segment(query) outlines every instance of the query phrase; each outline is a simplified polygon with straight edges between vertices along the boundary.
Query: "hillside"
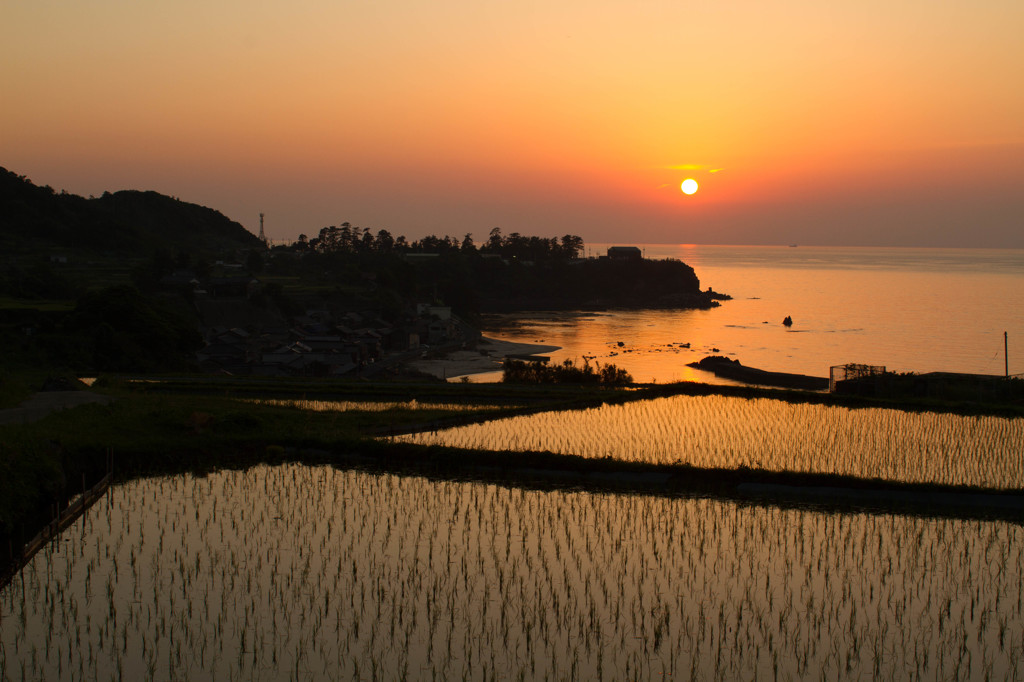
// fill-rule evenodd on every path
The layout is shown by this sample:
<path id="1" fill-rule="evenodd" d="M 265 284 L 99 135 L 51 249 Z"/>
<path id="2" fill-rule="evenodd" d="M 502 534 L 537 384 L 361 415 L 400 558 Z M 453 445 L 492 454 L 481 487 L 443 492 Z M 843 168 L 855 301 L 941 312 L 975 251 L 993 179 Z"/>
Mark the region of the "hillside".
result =
<path id="1" fill-rule="evenodd" d="M 111 252 L 124 255 L 150 256 L 158 248 L 173 252 L 186 251 L 194 254 L 213 255 L 222 251 L 259 245 L 259 240 L 238 223 L 231 220 L 216 210 L 185 202 L 151 191 L 120 191 L 89 199 L 33 184 L 29 179 L 0 167 L 0 247 L 7 255 L 50 249 L 78 251 Z"/>

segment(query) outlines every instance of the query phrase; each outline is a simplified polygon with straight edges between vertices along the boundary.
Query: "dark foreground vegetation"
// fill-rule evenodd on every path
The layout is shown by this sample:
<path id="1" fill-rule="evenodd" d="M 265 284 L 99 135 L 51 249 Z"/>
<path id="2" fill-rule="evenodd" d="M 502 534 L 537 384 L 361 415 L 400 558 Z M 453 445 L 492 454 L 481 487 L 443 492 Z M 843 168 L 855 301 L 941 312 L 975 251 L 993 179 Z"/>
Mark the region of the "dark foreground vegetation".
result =
<path id="1" fill-rule="evenodd" d="M 550 365 L 543 361 L 507 360 L 503 364 L 502 381 L 508 383 L 543 384 L 575 384 L 609 386 L 624 386 L 633 383 L 633 378 L 627 371 L 612 364 L 599 365 L 596 361 L 593 366 L 586 359 L 580 367 L 571 359 L 567 359 L 560 365 Z"/>

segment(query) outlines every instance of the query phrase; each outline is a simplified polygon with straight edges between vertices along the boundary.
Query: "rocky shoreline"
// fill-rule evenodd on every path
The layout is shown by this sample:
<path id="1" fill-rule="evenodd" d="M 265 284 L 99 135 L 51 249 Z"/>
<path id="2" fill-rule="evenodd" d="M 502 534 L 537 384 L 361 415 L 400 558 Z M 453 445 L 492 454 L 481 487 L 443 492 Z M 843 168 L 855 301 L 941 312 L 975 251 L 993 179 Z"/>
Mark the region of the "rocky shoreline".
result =
<path id="1" fill-rule="evenodd" d="M 779 372 L 771 372 L 744 366 L 737 360 L 719 356 L 708 356 L 697 362 L 688 363 L 689 367 L 711 372 L 716 376 L 725 378 L 749 384 L 801 390 L 821 391 L 829 389 L 829 379 L 805 375 Z"/>

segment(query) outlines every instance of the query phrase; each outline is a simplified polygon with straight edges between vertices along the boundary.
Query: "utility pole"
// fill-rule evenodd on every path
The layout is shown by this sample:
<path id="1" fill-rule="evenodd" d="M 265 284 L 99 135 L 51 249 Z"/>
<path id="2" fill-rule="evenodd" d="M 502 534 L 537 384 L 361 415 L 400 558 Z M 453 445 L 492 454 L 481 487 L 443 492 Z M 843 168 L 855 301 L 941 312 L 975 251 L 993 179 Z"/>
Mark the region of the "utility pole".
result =
<path id="1" fill-rule="evenodd" d="M 264 230 L 264 213 L 260 211 L 259 215 L 260 219 L 260 228 L 259 237 L 260 241 L 266 245 L 267 241 Z"/>

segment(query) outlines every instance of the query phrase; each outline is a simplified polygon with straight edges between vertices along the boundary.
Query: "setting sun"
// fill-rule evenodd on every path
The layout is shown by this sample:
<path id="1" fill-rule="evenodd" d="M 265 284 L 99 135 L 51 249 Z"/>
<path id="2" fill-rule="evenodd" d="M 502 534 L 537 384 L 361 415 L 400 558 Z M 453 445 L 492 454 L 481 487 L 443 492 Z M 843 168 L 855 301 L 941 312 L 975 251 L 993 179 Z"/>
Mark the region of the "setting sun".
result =
<path id="1" fill-rule="evenodd" d="M 690 195 L 694 194 L 698 189 L 698 183 L 693 178 L 688 178 L 681 183 L 681 189 L 685 194 Z"/>

